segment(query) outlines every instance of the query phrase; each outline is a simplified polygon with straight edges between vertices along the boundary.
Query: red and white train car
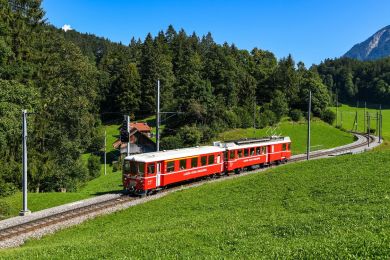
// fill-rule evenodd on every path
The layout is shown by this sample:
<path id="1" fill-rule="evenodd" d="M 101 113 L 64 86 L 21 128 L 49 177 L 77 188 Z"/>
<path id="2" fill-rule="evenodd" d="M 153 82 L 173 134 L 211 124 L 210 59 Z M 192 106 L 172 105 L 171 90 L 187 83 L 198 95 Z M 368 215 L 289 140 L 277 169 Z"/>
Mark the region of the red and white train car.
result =
<path id="1" fill-rule="evenodd" d="M 271 138 L 242 140 L 223 143 L 217 142 L 212 146 L 206 146 L 180 149 L 127 156 L 124 161 L 123 172 L 123 185 L 126 190 L 139 194 L 145 194 L 151 191 L 168 186 L 168 185 L 206 176 L 226 174 L 230 172 L 240 173 L 244 169 L 251 168 L 276 163 L 286 162 L 291 156 L 290 146 L 291 142 L 289 137 L 281 137 Z"/>
<path id="2" fill-rule="evenodd" d="M 123 170 L 123 184 L 126 189 L 138 193 L 143 193 L 175 183 L 224 172 L 223 154 L 225 149 L 214 146 L 204 146 L 200 147 L 188 148 L 148 153 L 129 156 L 125 158 Z"/>
<path id="3" fill-rule="evenodd" d="M 271 138 L 254 139 L 234 141 L 220 144 L 226 148 L 225 159 L 225 171 L 228 172 L 234 171 L 238 173 L 244 169 L 250 167 L 254 167 L 266 165 L 274 163 L 282 163 L 287 161 L 291 156 L 291 149 L 290 151 L 291 141 L 289 137 L 278 137 L 274 138 L 270 137 Z"/>

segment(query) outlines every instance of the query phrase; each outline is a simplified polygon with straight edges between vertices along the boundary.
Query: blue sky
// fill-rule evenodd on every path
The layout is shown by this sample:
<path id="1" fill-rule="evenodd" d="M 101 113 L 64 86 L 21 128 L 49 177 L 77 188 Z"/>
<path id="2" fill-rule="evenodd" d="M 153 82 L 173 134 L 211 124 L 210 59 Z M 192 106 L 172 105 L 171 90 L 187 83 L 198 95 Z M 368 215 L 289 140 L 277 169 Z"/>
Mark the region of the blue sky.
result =
<path id="1" fill-rule="evenodd" d="M 210 31 L 217 43 L 235 43 L 239 48 L 250 50 L 255 47 L 272 51 L 279 58 L 286 56 L 291 53 L 296 61 L 303 61 L 308 67 L 313 63 L 318 63 L 326 58 L 340 57 L 355 44 L 364 40 L 381 28 L 390 24 L 390 0 L 276 0 L 260 1 L 204 0 L 190 1 L 168 0 L 163 1 L 151 0 L 105 0 L 69 0 L 65 1 L 51 0 L 44 0 L 43 5 L 48 21 L 56 27 L 61 27 L 66 23 L 78 31 L 91 33 L 108 38 L 111 40 L 128 44 L 132 36 L 143 39 L 149 31 L 155 36 L 159 30 L 165 30 L 171 23 L 177 30 L 183 28 L 189 33 L 195 32 L 199 35 L 205 34 Z"/>

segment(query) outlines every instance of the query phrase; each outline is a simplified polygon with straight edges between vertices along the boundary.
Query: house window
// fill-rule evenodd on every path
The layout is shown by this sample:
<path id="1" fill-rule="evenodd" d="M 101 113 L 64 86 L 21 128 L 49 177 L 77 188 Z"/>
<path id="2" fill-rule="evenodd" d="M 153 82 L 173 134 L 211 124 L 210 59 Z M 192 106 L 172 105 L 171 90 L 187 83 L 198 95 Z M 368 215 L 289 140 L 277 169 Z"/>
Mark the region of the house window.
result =
<path id="1" fill-rule="evenodd" d="M 196 158 L 192 158 L 191 161 L 191 167 L 193 168 L 198 167 L 198 157 L 194 157 Z"/>
<path id="2" fill-rule="evenodd" d="M 256 147 L 256 155 L 260 155 L 261 152 L 259 151 L 261 151 L 260 148 L 261 147 Z"/>
<path id="3" fill-rule="evenodd" d="M 187 162 L 187 160 L 186 159 L 182 159 L 182 161 L 181 159 L 179 164 L 180 166 L 180 170 L 183 170 L 187 168 L 187 164 L 186 166 Z"/>
<path id="4" fill-rule="evenodd" d="M 148 174 L 154 174 L 155 172 L 155 164 L 153 163 L 149 163 L 148 166 Z"/>
<path id="5" fill-rule="evenodd" d="M 242 150 L 240 150 L 242 149 L 238 150 L 238 158 L 241 158 L 242 156 Z"/>
<path id="6" fill-rule="evenodd" d="M 208 160 L 208 164 L 211 165 L 209 164 L 214 164 L 214 155 L 209 155 Z"/>
<path id="7" fill-rule="evenodd" d="M 254 154 L 254 148 L 251 148 L 250 151 L 250 155 L 253 156 Z"/>
<path id="8" fill-rule="evenodd" d="M 249 149 L 244 149 L 244 157 L 247 157 L 249 154 Z"/>
<path id="9" fill-rule="evenodd" d="M 174 161 L 171 161 L 167 162 L 167 172 L 173 172 L 174 170 Z"/>
<path id="10" fill-rule="evenodd" d="M 235 152 L 236 151 L 232 150 L 230 152 L 229 150 L 230 158 L 231 159 L 235 159 Z"/>
<path id="11" fill-rule="evenodd" d="M 207 156 L 202 156 L 201 159 L 201 166 L 205 166 L 207 163 Z"/>

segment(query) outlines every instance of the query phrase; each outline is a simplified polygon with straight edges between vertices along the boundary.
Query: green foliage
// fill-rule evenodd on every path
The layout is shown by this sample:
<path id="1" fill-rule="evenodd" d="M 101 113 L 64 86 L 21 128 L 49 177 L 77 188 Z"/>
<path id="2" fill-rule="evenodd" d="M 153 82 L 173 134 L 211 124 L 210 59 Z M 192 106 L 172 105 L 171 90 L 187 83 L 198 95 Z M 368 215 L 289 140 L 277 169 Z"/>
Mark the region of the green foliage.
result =
<path id="1" fill-rule="evenodd" d="M 321 117 L 322 119 L 322 120 L 331 125 L 333 124 L 336 118 L 336 114 L 332 110 L 328 109 L 324 111 Z"/>
<path id="2" fill-rule="evenodd" d="M 182 148 L 184 145 L 182 140 L 180 136 L 178 135 L 174 135 L 176 136 L 169 136 L 161 138 L 161 146 L 163 150 L 169 150 L 173 149 Z"/>
<path id="3" fill-rule="evenodd" d="M 100 156 L 95 155 L 91 154 L 91 155 L 88 159 L 88 169 L 90 178 L 93 178 L 91 179 L 98 177 L 100 174 L 102 166 L 100 160 Z"/>
<path id="4" fill-rule="evenodd" d="M 298 109 L 294 109 L 290 111 L 289 115 L 291 119 L 295 122 L 299 122 L 302 119 L 303 115 L 302 111 Z"/>
<path id="5" fill-rule="evenodd" d="M 356 104 L 354 103 L 358 100 L 362 100 L 372 103 L 380 103 L 389 105 L 390 95 L 390 77 L 389 73 L 390 63 L 390 58 L 386 58 L 373 61 L 360 61 L 355 59 L 343 58 L 337 59 L 327 59 L 315 68 L 321 76 L 329 91 L 335 94 L 338 93 L 339 101 Z"/>
<path id="6" fill-rule="evenodd" d="M 159 199 L 112 214 L 95 219 L 38 240 L 30 240 L 21 247 L 2 251 L 2 258 L 49 258 L 54 256 L 61 258 L 127 258 L 130 251 L 133 258 L 254 258 L 302 258 L 307 259 L 390 258 L 389 242 L 390 222 L 388 207 L 389 201 L 389 152 L 369 153 L 291 164 L 227 181 L 212 183 L 174 193 Z M 128 229 L 122 228 L 129 223 L 132 219 L 134 236 L 128 236 Z"/>

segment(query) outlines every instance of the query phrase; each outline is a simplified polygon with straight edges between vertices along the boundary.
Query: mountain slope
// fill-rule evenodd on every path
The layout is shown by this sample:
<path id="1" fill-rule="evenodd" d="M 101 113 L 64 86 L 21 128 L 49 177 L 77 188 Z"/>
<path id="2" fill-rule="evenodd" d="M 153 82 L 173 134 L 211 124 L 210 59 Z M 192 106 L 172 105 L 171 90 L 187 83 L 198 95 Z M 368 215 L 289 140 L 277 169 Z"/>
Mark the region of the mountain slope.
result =
<path id="1" fill-rule="evenodd" d="M 390 56 L 390 25 L 385 27 L 378 31 L 366 40 L 363 42 L 355 45 L 343 56 L 345 57 L 352 58 L 360 60 L 373 60 L 381 58 Z"/>

